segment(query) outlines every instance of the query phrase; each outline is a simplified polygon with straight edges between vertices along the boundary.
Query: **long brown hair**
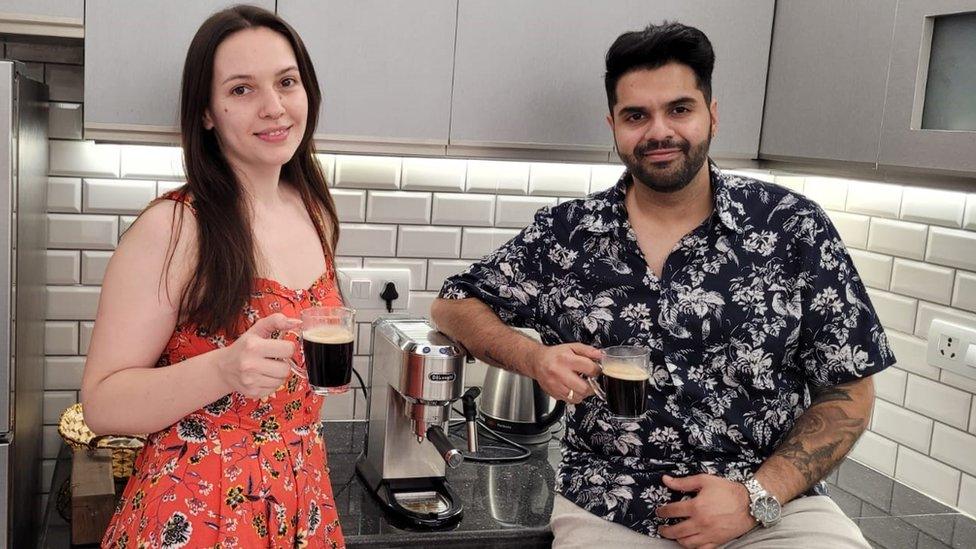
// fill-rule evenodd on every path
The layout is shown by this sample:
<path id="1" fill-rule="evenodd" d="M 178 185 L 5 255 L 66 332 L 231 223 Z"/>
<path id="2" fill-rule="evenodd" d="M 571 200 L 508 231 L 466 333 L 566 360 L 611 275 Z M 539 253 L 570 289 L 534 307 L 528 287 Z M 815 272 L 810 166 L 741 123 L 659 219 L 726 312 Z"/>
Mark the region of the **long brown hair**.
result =
<path id="1" fill-rule="evenodd" d="M 180 317 L 210 332 L 222 329 L 235 336 L 244 329 L 239 320 L 253 290 L 257 269 L 254 251 L 254 241 L 243 191 L 237 178 L 220 149 L 215 131 L 204 128 L 204 112 L 210 105 L 215 52 L 220 43 L 232 34 L 245 29 L 263 27 L 278 33 L 288 40 L 294 52 L 303 86 L 308 97 L 308 112 L 304 134 L 293 157 L 282 167 L 281 178 L 296 187 L 311 217 L 320 238 L 327 246 L 327 262 L 334 272 L 334 251 L 340 232 L 334 202 L 328 190 L 325 178 L 315 157 L 312 137 L 317 124 L 321 95 L 314 69 L 304 44 L 294 29 L 275 14 L 253 6 L 240 5 L 214 13 L 201 25 L 190 44 L 185 60 L 182 83 L 180 113 L 182 144 L 187 182 L 185 189 L 192 198 L 198 230 L 197 262 L 179 303 Z M 174 210 L 174 243 L 179 237 L 179 223 Z M 184 208 L 177 208 L 182 218 Z"/>

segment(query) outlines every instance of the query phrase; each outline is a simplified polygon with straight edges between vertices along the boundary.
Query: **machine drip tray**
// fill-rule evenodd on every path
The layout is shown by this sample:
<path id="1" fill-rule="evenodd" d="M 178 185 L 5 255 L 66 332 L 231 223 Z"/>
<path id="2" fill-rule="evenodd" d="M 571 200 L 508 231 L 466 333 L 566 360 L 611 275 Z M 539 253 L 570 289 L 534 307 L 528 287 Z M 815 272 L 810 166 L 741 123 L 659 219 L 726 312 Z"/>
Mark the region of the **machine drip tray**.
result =
<path id="1" fill-rule="evenodd" d="M 405 491 L 403 492 L 394 492 L 393 497 L 398 504 L 405 509 L 410 512 L 422 515 L 437 515 L 448 511 L 450 507 L 450 502 L 442 495 L 433 491 L 409 492 Z"/>
<path id="2" fill-rule="evenodd" d="M 393 524 L 400 528 L 418 530 L 449 529 L 457 525 L 464 513 L 460 498 L 445 479 L 440 477 L 405 479 L 387 479 L 381 480 L 375 490 L 371 490 Z M 358 468 L 361 478 L 365 480 L 362 470 Z"/>

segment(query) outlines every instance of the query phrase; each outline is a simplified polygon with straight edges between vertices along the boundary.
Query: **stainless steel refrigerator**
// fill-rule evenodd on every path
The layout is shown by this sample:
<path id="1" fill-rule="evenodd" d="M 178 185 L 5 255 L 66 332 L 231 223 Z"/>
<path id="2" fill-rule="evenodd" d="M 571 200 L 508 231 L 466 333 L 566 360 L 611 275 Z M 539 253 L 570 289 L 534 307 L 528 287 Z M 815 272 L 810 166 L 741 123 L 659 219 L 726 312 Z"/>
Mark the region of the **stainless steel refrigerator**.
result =
<path id="1" fill-rule="evenodd" d="M 43 391 L 45 298 L 46 196 L 48 159 L 47 136 L 47 86 L 26 77 L 23 64 L 0 60 L 0 322 L 4 323 L 0 329 L 0 547 L 33 547 L 37 523 L 41 445 Z"/>

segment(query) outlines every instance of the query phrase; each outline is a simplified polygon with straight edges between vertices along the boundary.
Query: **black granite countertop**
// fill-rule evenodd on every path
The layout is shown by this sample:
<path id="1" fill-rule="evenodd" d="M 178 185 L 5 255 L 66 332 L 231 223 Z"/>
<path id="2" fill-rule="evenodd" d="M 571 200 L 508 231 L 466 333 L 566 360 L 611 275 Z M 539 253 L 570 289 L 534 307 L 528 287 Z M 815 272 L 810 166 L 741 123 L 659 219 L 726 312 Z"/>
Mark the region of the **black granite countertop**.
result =
<path id="1" fill-rule="evenodd" d="M 554 470 L 559 457 L 555 443 L 535 447 L 531 458 L 524 462 L 501 465 L 462 464 L 459 468 L 448 472 L 447 477 L 462 499 L 466 514 L 453 530 L 432 532 L 410 532 L 393 527 L 355 473 L 355 461 L 361 448 L 365 426 L 361 423 L 329 422 L 324 429 L 328 450 L 332 481 L 340 519 L 349 547 L 395 547 L 399 546 L 448 548 L 519 547 L 549 547 L 552 539 L 548 527 L 553 497 Z M 976 521 L 882 474 L 851 460 L 846 461 L 827 478 L 831 496 L 861 529 L 873 547 L 891 549 L 976 549 Z M 70 473 L 70 454 L 65 446 L 59 455 L 38 547 L 61 549 L 70 547 L 70 527 L 58 516 L 55 506 L 57 492 Z"/>
<path id="2" fill-rule="evenodd" d="M 395 527 L 388 520 L 382 509 L 355 473 L 355 464 L 364 443 L 365 424 L 361 422 L 326 422 L 323 429 L 327 447 L 331 479 L 338 512 L 348 548 L 398 546 L 478 549 L 509 547 L 550 547 L 552 538 L 548 525 L 553 503 L 554 470 L 560 456 L 556 442 L 534 446 L 532 455 L 524 461 L 506 464 L 490 465 L 466 462 L 456 469 L 448 470 L 447 479 L 462 500 L 464 514 L 459 523 L 449 530 L 431 531 L 410 531 Z M 41 535 L 39 548 L 70 548 L 70 526 L 59 515 L 56 509 L 56 494 L 70 474 L 70 452 L 65 445 L 61 452 L 55 471 Z"/>
<path id="3" fill-rule="evenodd" d="M 333 422 L 325 424 L 324 432 L 328 451 L 332 482 L 341 525 L 349 547 L 390 547 L 392 543 L 421 547 L 427 546 L 476 548 L 501 547 L 550 547 L 552 538 L 548 525 L 552 508 L 555 465 L 559 458 L 558 446 L 545 444 L 534 446 L 532 456 L 521 462 L 489 465 L 466 462 L 456 469 L 449 469 L 446 478 L 461 499 L 464 509 L 463 519 L 453 529 L 437 531 L 406 531 L 391 525 L 380 506 L 355 473 L 355 463 L 363 444 L 365 425 L 361 423 Z"/>

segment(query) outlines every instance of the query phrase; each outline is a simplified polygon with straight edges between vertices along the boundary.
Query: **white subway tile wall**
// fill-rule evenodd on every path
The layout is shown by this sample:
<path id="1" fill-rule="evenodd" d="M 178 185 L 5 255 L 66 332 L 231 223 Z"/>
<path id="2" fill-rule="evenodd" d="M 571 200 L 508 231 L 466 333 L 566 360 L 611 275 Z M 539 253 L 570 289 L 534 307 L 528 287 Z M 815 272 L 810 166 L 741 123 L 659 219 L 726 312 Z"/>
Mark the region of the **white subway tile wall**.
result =
<path id="1" fill-rule="evenodd" d="M 961 484 L 958 503 L 958 508 L 971 515 L 976 516 L 976 477 L 963 474 Z"/>
<path id="2" fill-rule="evenodd" d="M 966 197 L 963 193 L 920 188 L 905 188 L 900 218 L 904 220 L 953 227 L 961 227 L 966 201 Z"/>
<path id="3" fill-rule="evenodd" d="M 846 208 L 849 212 L 864 214 L 878 217 L 897 218 L 899 214 L 902 200 L 902 188 L 898 186 L 866 182 L 852 182 L 848 189 Z"/>
<path id="4" fill-rule="evenodd" d="M 942 228 L 938 227 L 932 227 L 929 232 L 928 244 L 925 258 L 927 262 L 956 267 L 976 272 L 976 253 L 972 253 L 976 248 L 976 232 Z"/>
<path id="5" fill-rule="evenodd" d="M 870 223 L 870 217 L 864 215 L 835 211 L 828 211 L 828 215 L 847 246 L 851 248 L 863 249 L 867 247 L 867 243 Z"/>
<path id="6" fill-rule="evenodd" d="M 366 203 L 367 191 L 359 190 L 335 189 L 331 189 L 331 193 L 338 215 L 339 221 L 344 223 L 353 222 L 361 223 L 366 221 Z"/>
<path id="7" fill-rule="evenodd" d="M 600 192 L 614 186 L 619 180 L 625 168 L 621 165 L 595 165 L 591 167 L 591 176 L 589 190 L 590 193 Z"/>
<path id="8" fill-rule="evenodd" d="M 956 276 L 955 283 L 952 294 L 953 295 L 951 304 L 953 307 L 976 312 L 976 273 L 958 272 Z"/>
<path id="9" fill-rule="evenodd" d="M 536 212 L 543 207 L 555 206 L 557 201 L 553 198 L 535 197 L 497 196 L 497 212 L 495 223 L 496 227 L 512 227 L 522 228 L 533 222 Z"/>
<path id="10" fill-rule="evenodd" d="M 463 235 L 461 253 L 461 258 L 470 259 L 479 259 L 490 253 L 508 241 L 520 232 L 514 229 L 489 229 L 463 228 Z"/>
<path id="11" fill-rule="evenodd" d="M 925 378 L 909 374 L 905 399 L 905 406 L 909 409 L 916 411 L 937 420 L 962 429 L 966 428 L 968 424 L 972 395 L 968 393 Z"/>
<path id="12" fill-rule="evenodd" d="M 471 261 L 459 260 L 435 260 L 431 259 L 429 263 L 428 278 L 426 290 L 431 291 L 439 291 L 447 277 L 460 273 L 469 267 L 472 263 Z"/>
<path id="13" fill-rule="evenodd" d="M 398 158 L 386 157 L 378 157 L 350 156 L 340 155 L 335 158 L 335 187 L 349 187 L 365 189 L 397 189 L 399 186 L 402 161 Z"/>
<path id="14" fill-rule="evenodd" d="M 805 182 L 806 178 L 801 176 L 783 174 L 774 175 L 774 183 L 799 193 L 803 193 L 804 191 Z"/>
<path id="15" fill-rule="evenodd" d="M 523 195 L 527 193 L 530 164 L 522 162 L 478 161 L 468 161 L 466 181 L 466 191 L 473 193 L 506 194 Z"/>
<path id="16" fill-rule="evenodd" d="M 401 226 L 398 247 L 398 255 L 406 257 L 429 258 L 457 258 L 460 252 L 462 229 L 458 227 L 421 227 Z"/>
<path id="17" fill-rule="evenodd" d="M 828 210 L 841 211 L 845 210 L 848 187 L 848 182 L 842 179 L 819 177 L 807 177 L 804 187 L 804 192 L 808 197 L 816 202 L 823 208 Z"/>
<path id="18" fill-rule="evenodd" d="M 872 218 L 867 247 L 871 251 L 919 260 L 923 259 L 928 229 L 927 225 L 877 218 Z"/>
<path id="19" fill-rule="evenodd" d="M 466 162 L 461 160 L 416 158 L 404 158 L 401 189 L 415 191 L 434 191 L 457 192 L 463 191 L 465 182 Z"/>
<path id="20" fill-rule="evenodd" d="M 891 293 L 868 288 L 867 292 L 881 322 L 885 328 L 908 332 L 912 332 L 918 301 L 914 299 Z"/>
<path id="21" fill-rule="evenodd" d="M 68 322 L 54 321 L 45 323 L 45 339 L 44 343 L 45 355 L 76 355 L 78 352 L 78 322 Z"/>
<path id="22" fill-rule="evenodd" d="M 87 285 L 100 285 L 104 276 L 105 271 L 113 252 L 89 250 L 84 250 L 81 254 L 81 283 Z"/>
<path id="23" fill-rule="evenodd" d="M 958 500 L 958 495 L 961 477 L 961 472 L 948 465 L 901 445 L 898 451 L 898 458 L 896 467 L 895 478 L 912 487 L 929 495 L 938 500 L 954 506 Z"/>
<path id="24" fill-rule="evenodd" d="M 433 198 L 432 218 L 431 222 L 435 225 L 458 225 L 492 227 L 495 215 L 495 197 L 490 195 L 481 195 L 454 193 L 434 193 Z"/>
<path id="25" fill-rule="evenodd" d="M 922 452 L 928 452 L 934 423 L 931 419 L 882 400 L 876 400 L 871 430 L 878 434 Z"/>
<path id="26" fill-rule="evenodd" d="M 405 268 L 411 270 L 410 286 L 409 290 L 423 290 L 426 288 L 427 272 L 427 259 L 379 258 L 366 258 L 363 262 L 362 267 L 366 268 L 387 269 L 401 269 Z"/>
<path id="27" fill-rule="evenodd" d="M 888 330 L 888 340 L 897 360 L 898 367 L 905 370 L 930 379 L 938 380 L 941 369 L 927 364 L 926 353 L 926 340 L 893 330 Z"/>
<path id="28" fill-rule="evenodd" d="M 156 196 L 156 181 L 91 179 L 86 178 L 83 182 L 83 211 L 87 213 L 118 213 L 139 214 Z"/>
<path id="29" fill-rule="evenodd" d="M 853 448 L 850 457 L 890 476 L 894 476 L 897 456 L 897 443 L 887 439 L 871 431 L 866 431 Z"/>
<path id="30" fill-rule="evenodd" d="M 848 249 L 859 275 L 866 286 L 888 291 L 892 272 L 893 257 L 867 251 L 855 249 Z"/>
<path id="31" fill-rule="evenodd" d="M 79 252 L 74 250 L 46 250 L 46 280 L 48 284 L 56 284 L 60 285 L 69 284 L 78 284 L 80 281 L 80 267 L 81 265 Z"/>
<path id="32" fill-rule="evenodd" d="M 589 193 L 590 174 L 589 167 L 584 165 L 564 164 L 535 163 L 531 165 L 529 177 L 529 195 L 581 197 Z"/>
<path id="33" fill-rule="evenodd" d="M 51 212 L 80 213 L 82 205 L 81 198 L 81 190 L 82 184 L 80 178 L 49 177 L 48 183 L 47 210 Z"/>
<path id="34" fill-rule="evenodd" d="M 976 428 L 976 401 L 969 380 L 925 363 L 926 328 L 933 317 L 976 323 L 976 196 L 899 185 L 781 173 L 742 171 L 810 196 L 828 212 L 847 245 L 888 334 L 899 366 L 876 377 L 878 397 L 873 425 L 853 451 L 852 457 L 951 505 L 976 513 L 976 477 L 972 470 Z M 609 188 L 619 179 L 623 166 L 385 157 L 320 154 L 323 171 L 333 188 L 343 230 L 336 261 L 340 268 L 401 266 L 411 269 L 410 311 L 426 316 L 444 278 L 461 270 L 514 237 L 533 217 L 538 208 Z M 138 211 L 155 196 L 181 184 L 184 174 L 178 147 L 119 146 L 78 140 L 81 73 L 77 60 L 35 65 L 48 78 L 58 105 L 51 122 L 49 188 L 48 319 L 46 330 L 45 452 L 52 455 L 52 429 L 60 409 L 76 400 L 104 269 L 119 237 Z M 366 406 L 359 392 L 328 399 L 322 415 L 327 419 L 364 418 Z M 363 376 L 368 373 L 369 325 L 363 321 L 359 329 L 356 364 Z M 484 365 L 472 365 L 466 377 L 470 385 L 483 377 Z M 42 490 L 47 492 L 53 461 L 45 460 Z"/>
<path id="35" fill-rule="evenodd" d="M 393 223 L 416 224 L 429 224 L 431 211 L 431 194 L 396 191 L 370 191 L 368 195 L 366 217 L 367 223 Z"/>
<path id="36" fill-rule="evenodd" d="M 976 194 L 970 194 L 967 198 L 967 203 L 964 215 L 963 228 L 969 230 L 976 230 Z"/>
<path id="37" fill-rule="evenodd" d="M 936 424 L 933 435 L 931 456 L 970 474 L 976 475 L 976 437 L 968 433 L 939 424 Z"/>
<path id="38" fill-rule="evenodd" d="M 182 179 L 185 175 L 181 148 L 176 147 L 130 146 L 122 146 L 121 151 L 121 178 Z"/>
<path id="39" fill-rule="evenodd" d="M 894 260 L 891 284 L 891 291 L 897 293 L 948 305 L 951 299 L 954 270 L 947 268 L 899 258 Z"/>
<path id="40" fill-rule="evenodd" d="M 908 374 L 904 371 L 894 367 L 891 367 L 873 376 L 876 396 L 884 399 L 892 403 L 900 405 L 904 404 L 904 400 Z"/>

